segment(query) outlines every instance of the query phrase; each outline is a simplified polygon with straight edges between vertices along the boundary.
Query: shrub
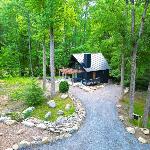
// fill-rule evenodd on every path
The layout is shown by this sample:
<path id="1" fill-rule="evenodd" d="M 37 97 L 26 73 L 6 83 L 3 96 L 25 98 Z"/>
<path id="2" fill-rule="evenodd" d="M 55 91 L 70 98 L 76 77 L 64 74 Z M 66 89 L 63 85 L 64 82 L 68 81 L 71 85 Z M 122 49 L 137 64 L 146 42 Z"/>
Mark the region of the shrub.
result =
<path id="1" fill-rule="evenodd" d="M 25 88 L 23 96 L 25 98 L 23 98 L 27 105 L 30 106 L 35 106 L 42 103 L 44 99 L 44 93 L 42 89 L 39 85 L 34 79 L 32 82 L 32 83 Z"/>
<path id="2" fill-rule="evenodd" d="M 12 119 L 18 121 L 22 121 L 23 119 L 23 117 L 21 113 L 19 112 L 14 112 L 10 113 L 11 120 Z"/>
<path id="3" fill-rule="evenodd" d="M 44 99 L 44 94 L 43 90 L 39 85 L 36 80 L 30 80 L 32 81 L 28 82 L 29 83 L 23 86 L 20 86 L 20 88 L 11 93 L 10 97 L 11 97 L 12 100 L 21 100 L 25 102 L 28 106 L 35 106 L 42 103 L 45 98 Z"/>
<path id="4" fill-rule="evenodd" d="M 69 88 L 69 85 L 67 81 L 61 81 L 59 85 L 59 90 L 61 93 L 65 93 L 68 92 Z"/>

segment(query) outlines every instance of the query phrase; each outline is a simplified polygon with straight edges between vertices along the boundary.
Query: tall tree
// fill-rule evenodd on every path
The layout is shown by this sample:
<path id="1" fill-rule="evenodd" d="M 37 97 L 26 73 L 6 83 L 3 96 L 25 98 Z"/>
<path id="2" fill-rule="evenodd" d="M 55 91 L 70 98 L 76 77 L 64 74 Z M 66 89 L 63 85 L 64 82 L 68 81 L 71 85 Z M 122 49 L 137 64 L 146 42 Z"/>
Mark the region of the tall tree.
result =
<path id="1" fill-rule="evenodd" d="M 42 44 L 43 50 L 43 88 L 45 91 L 46 87 L 46 50 L 45 41 L 45 37 L 44 35 Z"/>
<path id="2" fill-rule="evenodd" d="M 54 58 L 54 32 L 53 25 L 51 25 L 50 28 L 50 65 L 51 79 L 51 96 L 53 97 L 55 94 L 55 73 Z"/>
<path id="3" fill-rule="evenodd" d="M 135 88 L 136 72 L 136 62 L 137 52 L 139 41 L 143 32 L 144 25 L 146 14 L 148 8 L 149 2 L 149 0 L 146 0 L 144 10 L 141 21 L 141 24 L 139 30 L 138 36 L 136 39 L 135 32 L 135 1 L 133 0 L 131 0 L 132 6 L 132 13 L 131 11 L 132 21 L 131 29 L 132 37 L 132 56 L 131 69 L 131 73 L 130 88 L 130 102 L 129 115 L 130 119 L 133 119 L 134 105 Z"/>

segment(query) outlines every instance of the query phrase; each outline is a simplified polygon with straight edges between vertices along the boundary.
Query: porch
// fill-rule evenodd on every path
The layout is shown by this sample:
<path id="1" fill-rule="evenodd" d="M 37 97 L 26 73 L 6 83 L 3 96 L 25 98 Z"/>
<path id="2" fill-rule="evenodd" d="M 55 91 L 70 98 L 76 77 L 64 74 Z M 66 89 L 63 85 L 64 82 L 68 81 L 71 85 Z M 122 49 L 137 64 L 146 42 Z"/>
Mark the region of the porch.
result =
<path id="1" fill-rule="evenodd" d="M 93 74 L 93 78 L 88 79 L 84 78 L 83 74 L 85 73 L 84 70 L 69 68 L 62 68 L 64 69 L 59 69 L 59 73 L 60 77 L 62 75 L 63 78 L 68 78 L 68 76 L 71 77 L 71 82 L 74 83 L 80 82 L 85 85 L 88 86 L 96 85 L 101 83 L 101 81 L 100 77 L 96 78 L 94 72 Z"/>

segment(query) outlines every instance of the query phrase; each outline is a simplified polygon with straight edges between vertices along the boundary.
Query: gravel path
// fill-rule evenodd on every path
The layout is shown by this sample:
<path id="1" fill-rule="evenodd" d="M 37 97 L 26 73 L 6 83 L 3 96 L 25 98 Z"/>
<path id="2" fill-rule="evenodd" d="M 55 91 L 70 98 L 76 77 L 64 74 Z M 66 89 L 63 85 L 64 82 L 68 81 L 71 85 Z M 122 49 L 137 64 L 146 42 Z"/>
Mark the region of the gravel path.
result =
<path id="1" fill-rule="evenodd" d="M 150 150 L 150 145 L 147 144 L 145 145 L 140 144 L 134 137 L 134 136 L 126 132 L 124 128 L 122 123 L 119 121 L 115 105 L 120 95 L 120 89 L 118 86 L 114 85 L 109 85 L 94 92 L 90 93 L 85 92 L 79 88 L 75 87 L 71 89 L 72 94 L 80 99 L 84 105 L 86 109 L 87 116 L 86 119 L 78 132 L 74 133 L 75 134 L 71 137 L 67 139 L 60 140 L 52 144 L 47 145 L 43 145 L 39 147 L 33 148 L 28 148 L 31 150 Z"/>

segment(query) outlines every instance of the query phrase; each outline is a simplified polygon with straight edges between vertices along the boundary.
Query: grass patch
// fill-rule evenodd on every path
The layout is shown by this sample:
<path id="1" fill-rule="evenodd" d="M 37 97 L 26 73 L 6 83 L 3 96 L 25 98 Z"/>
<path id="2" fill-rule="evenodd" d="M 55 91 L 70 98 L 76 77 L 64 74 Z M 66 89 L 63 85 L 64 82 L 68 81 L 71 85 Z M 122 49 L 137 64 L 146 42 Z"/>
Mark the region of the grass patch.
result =
<path id="1" fill-rule="evenodd" d="M 54 108 L 50 108 L 47 103 L 47 102 L 44 103 L 36 107 L 36 109 L 32 112 L 32 116 L 43 120 L 46 118 L 44 118 L 46 113 L 50 111 L 51 112 L 51 116 L 49 120 L 47 121 L 54 121 L 60 116 L 56 114 L 58 113 L 57 112 L 58 110 L 62 110 L 64 111 L 64 115 L 62 116 L 68 116 L 74 113 L 75 112 L 75 108 L 72 101 L 69 97 L 64 100 L 60 98 L 60 94 L 57 94 L 53 99 L 56 103 L 56 107 Z M 71 109 L 68 111 L 65 110 L 65 108 L 66 104 L 70 104 L 71 105 Z"/>
<path id="2" fill-rule="evenodd" d="M 25 85 L 27 85 L 32 82 L 31 78 L 23 77 L 16 77 L 14 78 L 5 78 L 0 80 L 0 90 L 1 88 L 0 93 L 0 95 L 6 95 L 4 94 L 10 95 L 14 92 L 18 90 L 19 90 L 23 89 Z"/>
<path id="3" fill-rule="evenodd" d="M 134 113 L 139 115 L 142 116 L 143 116 L 144 112 L 145 101 L 146 97 L 146 93 L 138 92 L 135 94 L 134 109 Z M 129 108 L 129 97 L 127 94 L 121 101 L 121 103 Z M 141 128 L 142 126 L 142 118 L 140 122 L 139 121 L 139 124 L 137 120 L 130 120 L 128 121 L 134 125 L 138 126 L 138 123 Z M 148 124 L 148 128 L 150 128 L 150 115 L 149 117 Z"/>

